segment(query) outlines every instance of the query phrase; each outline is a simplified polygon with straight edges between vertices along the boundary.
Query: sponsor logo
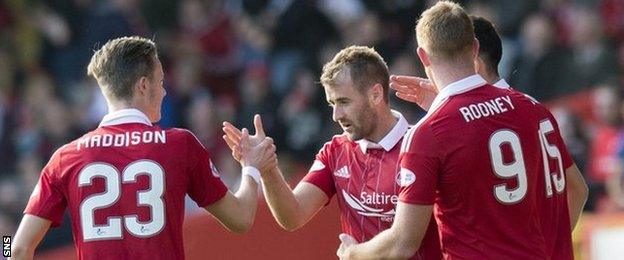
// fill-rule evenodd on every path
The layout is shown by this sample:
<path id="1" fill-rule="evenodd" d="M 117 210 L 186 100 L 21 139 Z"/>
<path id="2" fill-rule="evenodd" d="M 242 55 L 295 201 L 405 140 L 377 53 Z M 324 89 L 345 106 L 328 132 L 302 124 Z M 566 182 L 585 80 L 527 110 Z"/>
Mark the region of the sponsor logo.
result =
<path id="1" fill-rule="evenodd" d="M 346 166 L 344 166 L 338 170 L 337 169 L 334 173 L 335 176 L 345 178 L 349 178 L 350 176 L 350 172 L 349 174 L 348 167 Z"/>
<path id="2" fill-rule="evenodd" d="M 3 236 L 2 242 L 3 244 L 3 257 L 11 257 L 11 243 L 12 237 L 10 236 Z"/>
<path id="3" fill-rule="evenodd" d="M 382 221 L 389 222 L 393 221 L 394 216 L 395 212 L 394 208 L 390 210 L 386 211 L 382 209 L 373 208 L 366 205 L 367 204 L 378 205 L 382 205 L 391 203 L 395 206 L 398 200 L 398 195 L 390 195 L 383 193 L 377 193 L 375 192 L 371 194 L 364 192 L 361 193 L 360 199 L 342 189 L 342 194 L 347 204 L 352 208 L 360 215 L 371 217 L 379 217 Z"/>
<path id="4" fill-rule="evenodd" d="M 215 177 L 220 178 L 220 174 L 217 168 L 213 163 L 211 159 L 209 159 L 209 162 L 212 174 Z"/>
<path id="5" fill-rule="evenodd" d="M 415 182 L 416 178 L 416 175 L 410 170 L 405 168 L 401 168 L 399 175 L 397 177 L 397 184 L 402 187 L 405 187 L 410 185 Z"/>

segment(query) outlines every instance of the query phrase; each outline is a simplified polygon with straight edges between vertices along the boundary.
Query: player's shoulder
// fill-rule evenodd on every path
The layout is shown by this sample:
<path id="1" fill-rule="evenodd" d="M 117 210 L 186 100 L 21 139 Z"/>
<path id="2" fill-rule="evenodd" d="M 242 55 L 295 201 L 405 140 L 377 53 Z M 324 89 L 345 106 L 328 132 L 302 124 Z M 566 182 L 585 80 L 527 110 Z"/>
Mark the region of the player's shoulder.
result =
<path id="1" fill-rule="evenodd" d="M 513 89 L 509 89 L 510 96 L 511 95 L 512 95 L 514 99 L 519 101 L 530 109 L 533 110 L 533 113 L 540 113 L 550 115 L 550 112 L 548 108 L 543 104 L 533 97 L 523 92 Z"/>
<path id="2" fill-rule="evenodd" d="M 171 127 L 173 128 L 169 128 L 163 129 L 167 135 L 168 136 L 172 138 L 188 139 L 191 138 L 197 139 L 194 133 L 193 134 L 190 130 L 183 128 L 179 128 Z"/>
<path id="3" fill-rule="evenodd" d="M 322 150 L 328 152 L 333 152 L 340 149 L 351 146 L 356 145 L 355 141 L 350 140 L 346 133 L 342 133 L 340 134 L 334 135 L 330 140 L 324 143 L 321 149 Z"/>
<path id="4" fill-rule="evenodd" d="M 348 135 L 346 133 L 342 133 L 340 134 L 334 135 L 328 143 L 331 143 L 332 145 L 336 145 L 338 146 L 353 143 L 353 141 L 349 139 Z"/>
<path id="5" fill-rule="evenodd" d="M 63 155 L 70 151 L 71 151 L 71 149 L 72 145 L 76 145 L 73 143 L 78 141 L 76 140 L 75 140 L 71 142 L 63 145 L 55 150 L 50 158 L 50 163 L 60 163 L 60 162 L 63 157 Z"/>

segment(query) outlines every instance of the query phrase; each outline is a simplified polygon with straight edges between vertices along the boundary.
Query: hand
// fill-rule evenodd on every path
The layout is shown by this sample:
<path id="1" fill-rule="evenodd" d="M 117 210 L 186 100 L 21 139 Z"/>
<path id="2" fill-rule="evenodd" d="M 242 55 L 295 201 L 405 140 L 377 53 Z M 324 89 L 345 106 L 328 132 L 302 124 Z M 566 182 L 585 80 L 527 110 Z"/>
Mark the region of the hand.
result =
<path id="1" fill-rule="evenodd" d="M 248 166 L 252 166 L 258 169 L 262 172 L 262 170 L 268 167 L 275 167 L 277 164 L 277 158 L 275 152 L 276 149 L 272 139 L 266 136 L 258 145 L 252 146 L 250 137 L 247 129 L 245 127 L 241 133 L 240 145 L 234 148 L 240 151 L 240 162 L 243 167 Z"/>
<path id="2" fill-rule="evenodd" d="M 341 259 L 348 259 L 349 257 L 348 253 L 348 249 L 354 245 L 358 244 L 358 242 L 351 236 L 347 234 L 343 233 L 338 236 L 341 242 L 341 243 L 337 251 L 337 256 Z"/>
<path id="3" fill-rule="evenodd" d="M 222 130 L 224 131 L 223 139 L 224 139 L 231 150 L 232 151 L 232 155 L 235 160 L 240 162 L 241 154 L 239 147 L 242 133 L 240 129 L 236 128 L 235 126 L 230 123 L 226 121 L 227 122 L 223 122 L 223 126 Z M 263 128 L 262 121 L 260 115 L 255 114 L 254 119 L 255 134 L 250 137 L 250 143 L 253 147 L 263 141 L 266 136 Z"/>
<path id="4" fill-rule="evenodd" d="M 437 90 L 433 83 L 429 79 L 417 77 L 396 75 L 392 75 L 390 78 L 390 88 L 396 90 L 396 96 L 403 100 L 417 104 L 426 111 L 429 110 L 434 99 L 437 95 Z"/>

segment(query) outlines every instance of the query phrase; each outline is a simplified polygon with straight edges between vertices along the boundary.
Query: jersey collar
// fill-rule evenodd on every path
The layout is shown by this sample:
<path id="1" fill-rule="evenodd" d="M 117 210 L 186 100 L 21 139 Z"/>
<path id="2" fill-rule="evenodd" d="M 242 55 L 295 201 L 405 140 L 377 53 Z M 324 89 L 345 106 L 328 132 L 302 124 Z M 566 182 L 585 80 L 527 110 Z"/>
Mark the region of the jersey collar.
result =
<path id="1" fill-rule="evenodd" d="M 504 80 L 506 79 L 501 78 L 500 80 L 493 84 L 493 86 L 498 88 L 505 89 L 509 89 L 510 87 L 510 85 Z"/>
<path id="2" fill-rule="evenodd" d="M 450 97 L 459 94 L 463 93 L 484 85 L 488 83 L 484 78 L 477 74 L 473 75 L 465 78 L 454 82 L 448 85 L 443 89 L 439 93 L 434 100 L 428 113 L 433 113 L 442 103 Z"/>
<path id="3" fill-rule="evenodd" d="M 122 109 L 108 114 L 104 116 L 100 124 L 99 125 L 100 127 L 130 123 L 139 123 L 147 125 L 152 126 L 152 124 L 145 114 L 137 109 L 132 108 L 128 109 Z"/>
<path id="4" fill-rule="evenodd" d="M 409 128 L 409 125 L 407 121 L 401 113 L 395 110 L 391 110 L 392 114 L 399 120 L 397 122 L 388 134 L 377 143 L 364 139 L 358 140 L 357 142 L 359 146 L 363 153 L 366 153 L 367 149 L 383 149 L 387 152 L 391 150 L 401 139 L 405 134 Z"/>

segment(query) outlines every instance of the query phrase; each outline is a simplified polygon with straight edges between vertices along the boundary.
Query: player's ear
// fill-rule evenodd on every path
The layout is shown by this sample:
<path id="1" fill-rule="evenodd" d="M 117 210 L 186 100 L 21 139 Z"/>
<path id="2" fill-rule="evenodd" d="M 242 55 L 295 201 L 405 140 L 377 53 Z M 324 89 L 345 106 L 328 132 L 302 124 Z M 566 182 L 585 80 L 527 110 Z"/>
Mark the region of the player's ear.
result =
<path id="1" fill-rule="evenodd" d="M 475 38 L 477 37 L 473 38 L 473 42 L 472 51 L 473 57 L 474 59 L 478 58 L 479 51 L 480 45 L 480 44 L 477 38 Z"/>
<path id="2" fill-rule="evenodd" d="M 138 93 L 142 95 L 147 95 L 148 91 L 148 78 L 144 76 L 140 77 L 135 85 L 137 92 Z"/>
<path id="3" fill-rule="evenodd" d="M 429 57 L 425 50 L 421 47 L 419 47 L 418 46 L 417 51 L 418 56 L 422 63 L 424 67 L 427 67 L 431 65 Z"/>
<path id="4" fill-rule="evenodd" d="M 383 88 L 381 84 L 380 83 L 376 83 L 373 87 L 369 89 L 369 99 L 371 102 L 371 103 L 376 105 L 383 101 Z"/>

